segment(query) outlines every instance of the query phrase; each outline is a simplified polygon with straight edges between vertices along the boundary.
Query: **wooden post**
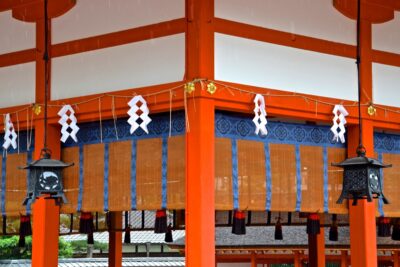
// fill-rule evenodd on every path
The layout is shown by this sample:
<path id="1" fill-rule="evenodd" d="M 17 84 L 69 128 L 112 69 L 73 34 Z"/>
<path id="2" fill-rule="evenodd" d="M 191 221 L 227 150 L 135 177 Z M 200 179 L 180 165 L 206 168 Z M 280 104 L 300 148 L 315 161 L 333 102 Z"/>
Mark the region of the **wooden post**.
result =
<path id="1" fill-rule="evenodd" d="M 60 207 L 57 206 L 54 199 L 47 199 L 44 197 L 39 197 L 33 205 L 33 213 L 34 215 L 33 220 L 32 253 L 32 267 L 58 267 L 58 244 L 59 222 L 59 213 Z"/>
<path id="2" fill-rule="evenodd" d="M 109 267 L 122 267 L 122 232 L 118 231 L 118 232 L 113 230 L 116 229 L 121 229 L 122 227 L 122 212 L 109 212 L 110 220 L 110 226 L 111 230 L 109 233 Z"/>
<path id="3" fill-rule="evenodd" d="M 57 206 L 54 199 L 49 199 L 44 196 L 37 198 L 32 207 L 33 212 L 32 259 L 32 267 L 58 267 L 58 248 L 59 226 L 59 219 L 60 207 Z M 35 100 L 39 103 L 43 103 L 45 99 L 45 64 L 43 57 L 45 46 L 45 39 L 44 35 L 45 21 L 43 17 L 36 22 L 36 77 Z M 59 135 L 59 127 L 48 125 L 47 130 L 47 137 L 48 135 L 47 146 L 52 152 L 51 157 L 54 159 L 60 159 L 60 142 L 58 138 L 51 138 Z M 40 159 L 41 150 L 44 146 L 44 128 L 43 119 L 37 119 L 35 122 L 35 144 L 34 159 Z M 50 93 L 49 92 L 48 97 L 49 100 Z M 51 39 L 50 32 L 49 39 Z"/>
<path id="4" fill-rule="evenodd" d="M 376 210 L 374 201 L 370 202 L 366 200 L 359 200 L 357 206 L 353 206 L 349 203 L 350 240 L 351 267 L 377 267 L 377 250 L 376 231 L 375 218 Z M 363 18 L 367 17 L 366 6 L 362 4 L 361 9 L 360 40 L 361 60 L 360 64 L 361 90 L 360 103 L 364 104 L 372 101 L 372 28 L 371 23 Z M 362 118 L 363 126 L 362 133 L 363 144 L 367 152 L 367 156 L 374 157 L 373 122 L 366 117 L 365 108 L 362 108 Z M 348 157 L 356 156 L 356 148 L 359 142 L 358 127 L 348 127 Z"/>
<path id="5" fill-rule="evenodd" d="M 294 267 L 302 267 L 301 262 L 300 252 L 299 251 L 295 251 L 294 254 Z"/>
<path id="6" fill-rule="evenodd" d="M 348 254 L 346 250 L 342 250 L 344 251 L 341 251 L 341 267 L 348 267 Z"/>
<path id="7" fill-rule="evenodd" d="M 256 255 L 253 251 L 253 253 L 251 253 L 251 267 L 257 267 Z"/>
<path id="8" fill-rule="evenodd" d="M 400 267 L 399 251 L 394 251 L 393 256 L 393 266 L 396 267 Z"/>
<path id="9" fill-rule="evenodd" d="M 209 98 L 209 94 L 202 90 L 200 84 L 196 84 L 196 91 L 188 95 L 187 108 L 188 119 L 186 139 L 186 242 L 185 250 L 186 266 L 191 267 L 204 267 L 215 266 L 215 232 L 214 161 L 214 101 Z M 214 34 L 211 26 L 214 14 L 214 0 L 186 0 L 186 15 L 188 23 L 186 35 L 187 50 L 186 65 L 186 78 L 189 82 L 196 78 L 213 79 L 214 75 Z"/>
<path id="10" fill-rule="evenodd" d="M 375 201 L 369 202 L 366 200 L 359 200 L 356 207 L 352 205 L 351 200 L 349 203 L 349 214 L 350 232 L 351 266 L 354 267 L 377 267 L 377 251 L 376 228 L 375 216 L 376 212 Z M 365 120 L 363 122 L 363 142 L 369 156 L 373 156 L 374 151 L 373 146 L 373 125 L 371 121 Z M 348 150 L 350 156 L 354 156 L 358 142 L 358 127 L 349 127 Z"/>
<path id="11" fill-rule="evenodd" d="M 325 265 L 325 242 L 324 227 L 322 227 L 322 226 L 324 222 L 322 217 L 320 215 L 320 223 L 321 225 L 320 230 L 320 234 L 316 235 L 308 235 L 308 239 L 309 257 L 308 261 L 310 267 L 324 267 Z"/>

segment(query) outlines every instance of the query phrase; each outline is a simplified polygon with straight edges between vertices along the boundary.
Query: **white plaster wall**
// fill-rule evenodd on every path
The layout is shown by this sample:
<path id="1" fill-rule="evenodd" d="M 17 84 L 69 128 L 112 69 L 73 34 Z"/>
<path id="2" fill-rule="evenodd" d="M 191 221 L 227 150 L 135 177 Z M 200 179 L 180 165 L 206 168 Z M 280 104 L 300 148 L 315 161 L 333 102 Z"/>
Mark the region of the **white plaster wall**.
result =
<path id="1" fill-rule="evenodd" d="M 396 53 L 400 54 L 400 12 L 395 12 L 395 18 L 391 21 L 385 23 L 379 24 L 373 24 L 372 29 L 372 43 L 373 49 Z"/>
<path id="2" fill-rule="evenodd" d="M 28 63 L 4 67 L 0 68 L 0 93 L 2 97 L 0 97 L 0 108 L 9 107 L 17 105 L 27 104 L 35 102 L 35 63 Z"/>
<path id="3" fill-rule="evenodd" d="M 53 20 L 52 25 L 53 32 L 52 39 L 53 43 L 61 43 L 67 41 L 118 31 L 161 22 L 184 17 L 185 11 L 184 0 L 77 0 L 76 6 L 64 15 Z"/>
<path id="4" fill-rule="evenodd" d="M 28 23 L 17 20 L 13 18 L 11 11 L 5 11 L 0 13 L 0 54 L 4 54 L 21 50 L 30 49 L 35 47 L 35 23 Z"/>
<path id="5" fill-rule="evenodd" d="M 52 99 L 61 99 L 105 92 L 179 81 L 183 79 L 185 64 L 185 38 L 184 33 L 125 45 L 124 45 L 56 58 L 52 60 Z"/>
<path id="6" fill-rule="evenodd" d="M 332 4 L 332 0 L 215 0 L 215 13 L 217 17 L 240 22 L 277 30 L 329 40 L 342 43 L 352 44 L 356 43 L 356 23 L 344 16 L 335 9 Z"/>
<path id="7" fill-rule="evenodd" d="M 400 67 L 397 67 L 386 65 L 374 63 L 373 66 L 373 97 L 374 103 L 392 106 L 400 107 Z"/>
<path id="8" fill-rule="evenodd" d="M 215 79 L 232 82 L 287 91 L 303 93 L 349 100 L 357 100 L 356 66 L 353 59 L 330 55 L 304 50 L 267 43 L 220 34 L 216 34 L 215 39 Z"/>

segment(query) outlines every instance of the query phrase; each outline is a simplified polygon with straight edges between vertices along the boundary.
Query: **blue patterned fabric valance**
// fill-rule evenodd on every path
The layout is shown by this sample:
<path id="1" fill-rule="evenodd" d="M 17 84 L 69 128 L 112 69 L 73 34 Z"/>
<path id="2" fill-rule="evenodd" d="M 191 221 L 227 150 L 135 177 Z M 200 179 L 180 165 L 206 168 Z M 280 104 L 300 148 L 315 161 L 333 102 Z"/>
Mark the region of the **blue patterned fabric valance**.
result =
<path id="1" fill-rule="evenodd" d="M 315 146 L 320 146 L 339 147 L 346 148 L 345 144 L 337 143 L 333 140 L 333 134 L 330 130 L 330 126 L 311 125 L 277 122 L 273 122 L 269 121 L 267 125 L 268 135 L 264 136 L 255 135 L 254 131 L 255 127 L 253 121 L 253 115 L 249 114 L 245 116 L 231 113 L 217 111 L 216 116 L 215 132 L 217 137 L 223 137 L 248 140 L 265 141 L 269 143 L 292 144 Z"/>
<path id="2" fill-rule="evenodd" d="M 81 130 L 77 133 L 78 143 L 75 143 L 70 137 L 63 146 L 66 147 L 88 144 L 94 144 L 103 142 L 108 143 L 118 141 L 162 137 L 169 136 L 170 128 L 170 119 L 169 114 L 164 113 L 162 114 L 158 114 L 150 115 L 152 120 L 148 126 L 149 134 L 147 134 L 139 127 L 131 136 L 130 131 L 130 126 L 127 122 L 128 118 L 124 118 L 118 119 L 114 124 L 114 120 L 99 121 L 87 123 L 77 123 Z M 185 121 L 183 112 L 173 112 L 171 118 L 171 136 L 181 135 L 185 133 Z"/>

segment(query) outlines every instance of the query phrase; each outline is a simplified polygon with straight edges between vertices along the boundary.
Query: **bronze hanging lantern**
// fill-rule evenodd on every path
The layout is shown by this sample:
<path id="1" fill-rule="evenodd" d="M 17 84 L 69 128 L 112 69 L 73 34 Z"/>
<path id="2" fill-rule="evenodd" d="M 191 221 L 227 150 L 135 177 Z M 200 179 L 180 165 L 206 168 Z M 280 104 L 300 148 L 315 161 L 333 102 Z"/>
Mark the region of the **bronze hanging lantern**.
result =
<path id="1" fill-rule="evenodd" d="M 381 198 L 385 204 L 389 204 L 382 191 L 382 187 L 380 169 L 390 167 L 393 165 L 387 165 L 382 163 L 376 159 L 370 158 L 365 156 L 365 148 L 358 147 L 357 152 L 358 156 L 344 160 L 343 162 L 337 164 L 333 163 L 333 166 L 341 167 L 344 169 L 343 188 L 340 196 L 337 202 L 339 204 L 343 203 L 343 199 L 353 199 L 353 205 L 356 205 L 358 199 L 367 199 L 369 203 L 374 198 Z"/>
<path id="2" fill-rule="evenodd" d="M 73 165 L 73 163 L 69 164 L 63 162 L 58 160 L 51 159 L 50 154 L 48 150 L 43 149 L 42 154 L 40 159 L 32 162 L 22 168 L 30 171 L 29 178 L 29 186 L 26 198 L 23 203 L 25 205 L 30 204 L 35 201 L 36 198 L 43 194 L 49 195 L 52 198 L 59 200 L 61 199 L 62 203 L 67 203 L 67 200 L 65 196 L 63 191 L 62 176 L 62 170 L 65 168 Z"/>
<path id="3" fill-rule="evenodd" d="M 359 132 L 359 144 L 356 150 L 357 156 L 352 158 L 349 158 L 338 164 L 332 163 L 333 166 L 341 167 L 344 169 L 343 186 L 341 194 L 337 202 L 339 204 L 343 203 L 343 199 L 353 199 L 353 205 L 357 205 L 357 199 L 367 199 L 370 203 L 374 197 L 382 199 L 385 204 L 389 203 L 387 199 L 384 196 L 382 191 L 381 170 L 383 168 L 391 167 L 392 165 L 383 164 L 383 163 L 376 159 L 367 157 L 365 148 L 362 141 L 362 133 L 361 100 L 361 75 L 360 71 L 361 55 L 360 37 L 361 5 L 361 0 L 357 0 L 357 60 L 356 60 L 358 79 L 358 110 Z"/>

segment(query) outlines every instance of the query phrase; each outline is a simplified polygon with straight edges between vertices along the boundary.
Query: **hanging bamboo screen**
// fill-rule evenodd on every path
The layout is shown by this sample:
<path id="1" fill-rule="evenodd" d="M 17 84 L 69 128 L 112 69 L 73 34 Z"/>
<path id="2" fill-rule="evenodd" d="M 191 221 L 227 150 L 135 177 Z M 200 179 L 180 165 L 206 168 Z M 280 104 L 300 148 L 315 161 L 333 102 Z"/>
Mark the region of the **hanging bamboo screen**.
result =
<path id="1" fill-rule="evenodd" d="M 79 188 L 79 147 L 70 147 L 62 149 L 61 158 L 64 162 L 69 163 L 74 163 L 74 165 L 63 170 L 63 182 L 64 192 L 67 199 L 68 203 L 61 205 L 61 213 L 72 213 L 76 212 L 77 208 Z"/>
<path id="2" fill-rule="evenodd" d="M 162 204 L 162 186 L 161 182 L 162 178 L 162 139 L 158 138 L 150 138 L 152 139 L 137 140 L 137 151 L 136 158 L 137 156 L 136 169 L 136 179 L 137 205 L 137 209 L 159 209 Z"/>
<path id="3" fill-rule="evenodd" d="M 186 183 L 185 177 L 186 177 L 185 143 L 185 136 L 176 136 L 168 139 L 168 159 L 167 164 L 168 168 L 167 173 L 167 209 L 185 209 Z"/>
<path id="4" fill-rule="evenodd" d="M 232 161 L 231 144 L 231 140 L 227 138 L 216 138 L 215 141 L 215 210 L 229 210 L 233 209 L 233 203 L 232 180 Z"/>
<path id="5" fill-rule="evenodd" d="M 109 174 L 108 178 L 109 210 L 114 211 L 122 211 L 131 209 L 131 160 L 132 142 L 130 141 L 125 141 L 121 142 L 115 142 L 109 144 Z"/>
<path id="6" fill-rule="evenodd" d="M 400 175 L 400 154 L 388 154 L 384 153 L 382 158 L 384 163 L 388 163 L 392 164 L 392 167 L 383 169 L 383 190 L 385 197 L 389 200 L 390 204 L 388 205 L 383 205 L 383 209 L 385 216 L 392 217 L 400 217 L 400 209 L 399 211 L 400 203 L 400 193 L 399 195 L 400 181 L 399 177 Z"/>
<path id="7" fill-rule="evenodd" d="M 313 146 L 300 146 L 301 170 L 301 177 L 302 181 L 301 188 L 301 211 L 306 212 L 316 212 L 320 213 L 324 212 L 324 170 L 323 151 L 323 147 Z"/>
<path id="8" fill-rule="evenodd" d="M 19 154 L 16 153 L 12 154 L 8 154 L 6 162 L 6 174 L 5 211 L 8 216 L 15 216 L 26 213 L 26 207 L 22 205 L 27 193 L 27 171 L 25 170 L 19 169 L 19 167 L 25 166 L 27 161 L 27 153 L 21 153 Z"/>
<path id="9" fill-rule="evenodd" d="M 265 158 L 264 149 L 264 144 L 260 142 L 244 140 L 237 140 L 238 156 L 238 174 L 239 196 L 239 208 L 243 210 L 265 210 L 266 190 Z"/>
<path id="10" fill-rule="evenodd" d="M 329 165 L 328 166 L 328 202 L 329 212 L 332 213 L 343 214 L 348 212 L 348 205 L 346 200 L 341 204 L 336 203 L 342 191 L 343 175 L 343 169 L 338 167 L 333 166 L 329 163 L 338 163 L 343 161 L 346 157 L 346 149 L 340 148 L 328 148 L 328 161 Z"/>
<path id="11" fill-rule="evenodd" d="M 272 195 L 271 198 L 271 211 L 293 211 L 296 206 L 297 191 L 296 168 L 295 145 L 279 144 L 270 144 L 271 172 Z"/>
<path id="12" fill-rule="evenodd" d="M 104 185 L 103 181 L 104 177 L 104 144 L 93 144 L 89 145 L 85 145 L 83 149 L 83 184 L 82 211 L 103 211 L 104 197 Z"/>

